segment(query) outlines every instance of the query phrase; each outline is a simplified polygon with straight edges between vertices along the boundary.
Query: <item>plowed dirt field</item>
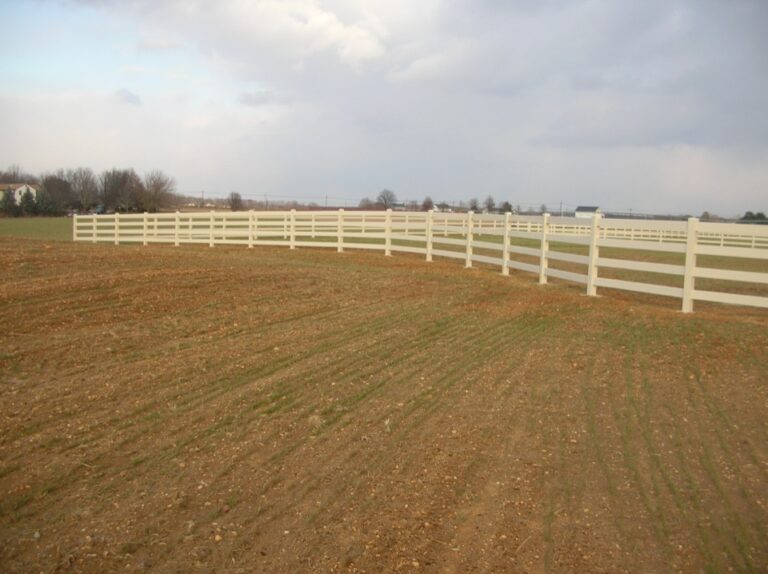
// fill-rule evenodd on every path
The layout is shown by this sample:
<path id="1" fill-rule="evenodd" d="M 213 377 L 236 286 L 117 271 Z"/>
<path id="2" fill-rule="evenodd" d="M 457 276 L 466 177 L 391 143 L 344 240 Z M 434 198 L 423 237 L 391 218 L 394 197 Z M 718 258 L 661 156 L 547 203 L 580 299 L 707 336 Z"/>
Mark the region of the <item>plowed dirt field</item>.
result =
<path id="1" fill-rule="evenodd" d="M 570 572 L 766 571 L 768 567 L 768 314 L 753 309 L 698 305 L 695 314 L 683 315 L 672 304 L 625 295 L 590 298 L 565 285 L 537 286 L 530 275 L 500 276 L 497 272 L 407 256 L 276 248 L 133 247 L 1 238 L 0 257 L 0 571 L 5 572 Z"/>

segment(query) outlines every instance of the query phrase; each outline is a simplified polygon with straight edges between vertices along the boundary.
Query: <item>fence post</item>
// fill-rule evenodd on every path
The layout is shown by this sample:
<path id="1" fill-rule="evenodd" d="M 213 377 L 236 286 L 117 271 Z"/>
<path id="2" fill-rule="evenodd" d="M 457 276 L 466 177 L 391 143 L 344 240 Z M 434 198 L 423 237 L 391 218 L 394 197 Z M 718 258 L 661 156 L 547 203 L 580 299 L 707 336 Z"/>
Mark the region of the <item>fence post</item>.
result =
<path id="1" fill-rule="evenodd" d="M 547 284 L 547 272 L 548 262 L 547 255 L 549 248 L 548 234 L 549 228 L 549 220 L 550 214 L 545 212 L 542 216 L 542 226 L 541 237 L 539 273 L 539 284 Z"/>
<path id="2" fill-rule="evenodd" d="M 72 237 L 73 241 L 77 241 L 77 220 L 78 216 L 75 212 L 75 214 L 73 214 L 73 224 Z"/>
<path id="3" fill-rule="evenodd" d="M 510 232 L 511 212 L 505 212 L 504 217 L 503 244 L 502 251 L 502 275 L 509 275 L 509 250 Z"/>
<path id="4" fill-rule="evenodd" d="M 686 248 L 685 259 L 682 309 L 682 313 L 689 313 L 693 311 L 693 295 L 695 287 L 695 279 L 694 274 L 696 266 L 696 251 L 699 219 L 695 218 L 689 218 L 687 226 Z"/>
<path id="5" fill-rule="evenodd" d="M 254 214 L 253 209 L 249 210 L 248 223 L 248 247 L 253 249 L 254 222 Z"/>
<path id="6" fill-rule="evenodd" d="M 213 248 L 214 244 L 214 211 L 212 210 L 210 211 L 209 220 L 209 247 Z"/>
<path id="7" fill-rule="evenodd" d="M 92 221 L 92 243 L 96 243 L 97 241 L 97 237 L 98 215 L 94 214 L 90 216 Z"/>
<path id="8" fill-rule="evenodd" d="M 473 249 L 472 251 L 473 231 L 473 211 L 467 211 L 466 226 L 466 247 L 465 268 L 472 268 L 472 257 Z"/>
<path id="9" fill-rule="evenodd" d="M 391 240 L 392 224 L 391 220 L 392 209 L 390 208 L 386 210 L 385 221 L 385 256 L 391 256 Z"/>
<path id="10" fill-rule="evenodd" d="M 337 233 L 338 237 L 337 252 L 343 252 L 343 221 L 344 209 L 339 209 L 338 212 Z"/>
<path id="11" fill-rule="evenodd" d="M 114 244 L 117 245 L 119 244 L 119 213 L 116 211 L 114 215 Z"/>
<path id="12" fill-rule="evenodd" d="M 291 208 L 290 217 L 290 249 L 297 249 L 295 244 L 296 240 L 295 223 L 295 216 L 296 210 Z"/>
<path id="13" fill-rule="evenodd" d="M 430 262 L 432 261 L 433 239 L 433 210 L 429 209 L 427 213 L 426 218 L 426 261 Z"/>
<path id="14" fill-rule="evenodd" d="M 315 239 L 316 235 L 316 217 L 315 213 L 311 213 L 311 235 L 312 239 Z"/>
<path id="15" fill-rule="evenodd" d="M 593 216 L 591 224 L 591 232 L 589 248 L 589 258 L 587 278 L 587 289 L 586 294 L 589 296 L 596 296 L 596 281 L 598 272 L 597 261 L 599 254 L 599 247 L 598 243 L 600 227 L 601 215 L 596 213 Z"/>
<path id="16" fill-rule="evenodd" d="M 177 209 L 175 216 L 175 237 L 174 246 L 178 247 L 179 245 L 179 241 L 180 219 L 180 214 L 178 210 Z"/>

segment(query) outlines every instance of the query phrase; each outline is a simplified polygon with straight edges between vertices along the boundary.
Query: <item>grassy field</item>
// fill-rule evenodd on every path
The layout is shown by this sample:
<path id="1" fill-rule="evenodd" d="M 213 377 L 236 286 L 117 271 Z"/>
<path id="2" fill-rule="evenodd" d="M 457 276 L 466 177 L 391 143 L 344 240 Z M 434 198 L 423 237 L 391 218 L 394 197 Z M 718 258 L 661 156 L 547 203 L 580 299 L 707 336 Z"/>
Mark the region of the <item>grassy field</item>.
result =
<path id="1" fill-rule="evenodd" d="M 559 572 L 766 571 L 768 561 L 768 316 L 746 308 L 706 308 L 690 316 L 631 298 L 586 298 L 577 287 L 535 285 L 528 275 L 501 276 L 486 269 L 465 270 L 452 261 L 425 264 L 420 257 L 311 249 L 112 246 L 0 238 L 0 490 L 0 571 L 123 572 Z"/>
<path id="2" fill-rule="evenodd" d="M 28 217 L 14 218 L 0 217 L 0 236 L 24 238 L 30 238 L 50 240 L 72 240 L 72 218 L 64 217 Z"/>

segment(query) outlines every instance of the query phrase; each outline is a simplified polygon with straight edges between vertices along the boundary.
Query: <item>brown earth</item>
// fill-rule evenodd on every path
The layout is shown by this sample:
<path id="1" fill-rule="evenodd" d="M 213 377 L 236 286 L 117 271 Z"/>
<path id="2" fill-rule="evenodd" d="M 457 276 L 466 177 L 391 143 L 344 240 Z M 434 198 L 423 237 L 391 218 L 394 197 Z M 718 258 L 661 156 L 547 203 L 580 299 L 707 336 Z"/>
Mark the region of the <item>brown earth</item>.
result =
<path id="1" fill-rule="evenodd" d="M 626 294 L 592 299 L 565 285 L 537 286 L 529 274 L 505 278 L 487 269 L 465 270 L 453 261 L 428 264 L 416 257 L 275 248 L 122 247 L 0 239 L 0 572 L 558 572 L 767 571 L 768 562 L 768 313 L 746 308 L 706 306 L 687 316 L 654 299 Z"/>

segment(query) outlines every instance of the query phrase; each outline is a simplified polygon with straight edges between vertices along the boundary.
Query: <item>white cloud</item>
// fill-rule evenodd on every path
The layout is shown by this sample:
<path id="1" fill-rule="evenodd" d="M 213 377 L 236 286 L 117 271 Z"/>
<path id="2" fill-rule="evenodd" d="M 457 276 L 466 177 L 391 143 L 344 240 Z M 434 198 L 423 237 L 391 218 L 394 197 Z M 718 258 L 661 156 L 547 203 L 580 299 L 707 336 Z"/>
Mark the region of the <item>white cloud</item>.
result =
<path id="1" fill-rule="evenodd" d="M 250 2 L 239 0 L 206 1 L 202 0 L 178 0 L 167 2 L 104 3 L 151 23 L 154 30 L 152 37 L 142 39 L 138 45 L 144 49 L 167 49 L 178 45 L 174 39 L 178 33 L 190 35 L 193 42 L 207 52 L 245 64 L 261 57 L 260 51 L 268 50 L 270 57 L 287 58 L 295 68 L 302 66 L 307 58 L 327 52 L 334 54 L 345 65 L 356 67 L 380 57 L 385 53 L 384 40 L 386 32 L 380 21 L 369 14 L 354 21 L 344 21 L 334 11 L 324 8 L 320 2 L 313 0 L 258 0 Z"/>
<path id="2" fill-rule="evenodd" d="M 150 36 L 148 37 L 144 37 L 137 42 L 136 47 L 140 52 L 163 52 L 177 50 L 182 46 L 179 43 L 166 37 L 160 36 Z"/>

